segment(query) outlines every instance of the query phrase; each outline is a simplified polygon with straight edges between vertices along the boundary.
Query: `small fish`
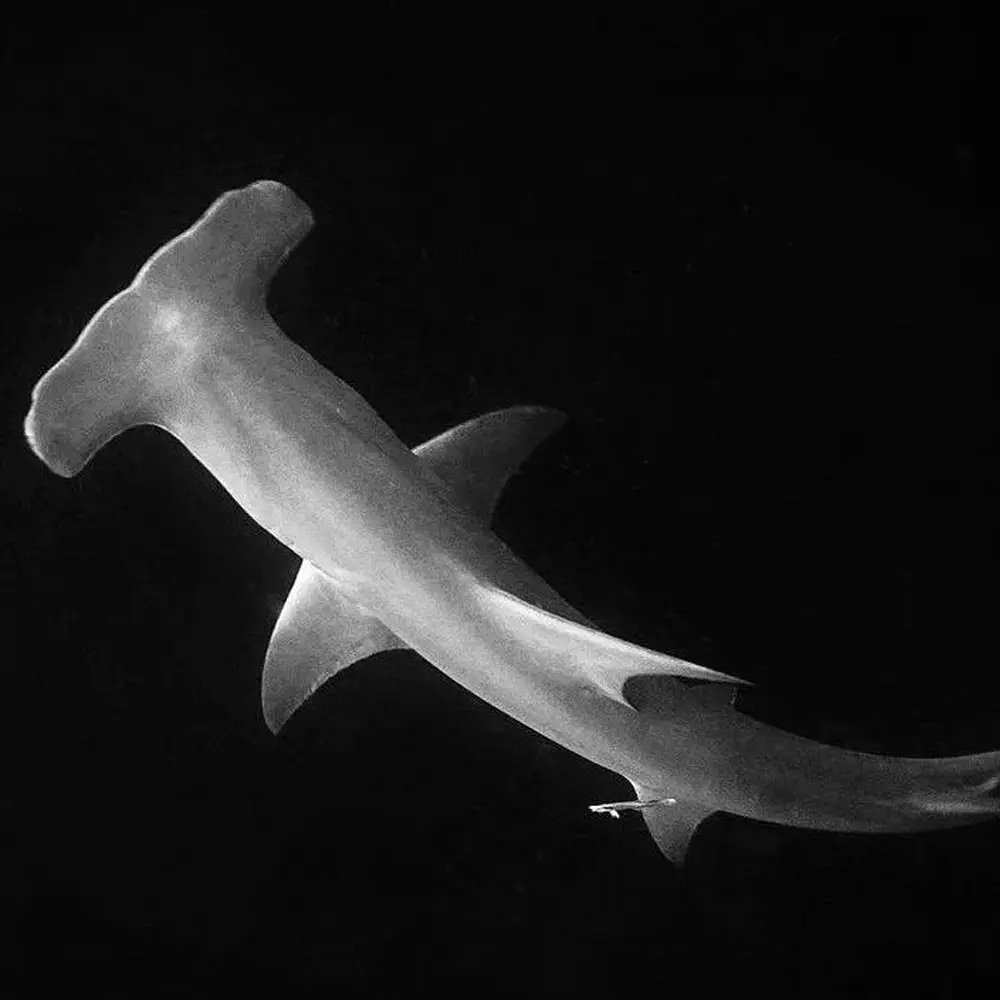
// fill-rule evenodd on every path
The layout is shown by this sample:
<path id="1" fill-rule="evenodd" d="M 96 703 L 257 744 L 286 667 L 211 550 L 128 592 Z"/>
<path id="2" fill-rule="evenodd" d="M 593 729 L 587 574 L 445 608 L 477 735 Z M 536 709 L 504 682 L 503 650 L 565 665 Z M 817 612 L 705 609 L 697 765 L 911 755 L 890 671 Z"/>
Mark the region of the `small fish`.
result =
<path id="1" fill-rule="evenodd" d="M 272 635 L 262 676 L 263 717 L 274 733 L 327 678 L 382 649 L 411 648 L 459 684 L 518 721 L 633 783 L 638 801 L 590 807 L 617 817 L 623 809 L 638 809 L 664 855 L 680 865 L 698 823 L 717 810 L 787 825 L 837 831 L 906 831 L 960 824 L 1000 814 L 1000 752 L 936 759 L 881 756 L 835 748 L 764 725 L 732 707 L 740 679 L 612 637 L 596 628 L 511 552 L 489 529 L 495 503 L 511 472 L 566 418 L 546 407 L 518 407 L 480 416 L 410 451 L 362 397 L 285 336 L 265 309 L 265 293 L 275 271 L 314 224 L 311 211 L 287 186 L 268 179 L 221 195 L 193 225 L 152 255 L 129 285 L 99 310 L 67 353 L 37 382 L 24 426 L 28 442 L 41 461 L 62 476 L 75 476 L 104 443 L 140 423 L 162 427 L 181 441 L 251 517 L 301 557 L 302 565 Z M 635 705 L 622 693 L 626 680 L 653 677 L 652 696 Z"/>

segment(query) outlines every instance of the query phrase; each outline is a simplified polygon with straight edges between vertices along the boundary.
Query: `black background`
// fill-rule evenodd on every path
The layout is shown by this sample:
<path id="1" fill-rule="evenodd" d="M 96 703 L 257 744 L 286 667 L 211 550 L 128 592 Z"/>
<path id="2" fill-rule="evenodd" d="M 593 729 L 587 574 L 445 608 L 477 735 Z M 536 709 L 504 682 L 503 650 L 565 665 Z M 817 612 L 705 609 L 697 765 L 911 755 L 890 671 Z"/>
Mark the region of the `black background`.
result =
<path id="1" fill-rule="evenodd" d="M 173 14 L 155 29 L 11 29 L 4 54 L 6 119 L 3 513 L 9 643 L 3 665 L 6 750 L 3 802 L 11 980 L 28 996 L 68 980 L 113 995 L 195 995 L 229 989 L 375 996 L 436 987 L 466 994 L 653 987 L 687 996 L 719 986 L 806 996 L 970 995 L 995 972 L 997 826 L 895 838 L 805 833 L 718 814 L 700 828 L 683 872 L 662 860 L 637 817 L 594 817 L 586 805 L 630 795 L 628 785 L 486 707 L 413 654 L 385 654 L 337 676 L 273 739 L 259 712 L 259 675 L 270 630 L 296 571 L 296 558 L 251 522 L 175 440 L 148 427 L 120 436 L 73 481 L 55 478 L 28 451 L 20 432 L 32 385 L 154 250 L 193 221 L 221 191 L 269 177 L 290 185 L 314 211 L 318 225 L 273 282 L 270 308 L 288 334 L 358 390 L 411 446 L 473 415 L 515 403 L 550 403 L 572 418 L 511 483 L 498 514 L 497 531 L 568 599 L 612 633 L 757 681 L 740 706 L 772 724 L 853 749 L 926 756 L 995 750 L 1000 696 L 993 654 L 992 339 L 976 305 L 985 268 L 976 175 L 980 141 L 974 26 L 955 14 L 788 20 L 737 5 L 664 20 L 580 14 L 550 23 L 481 14 L 431 21 L 376 13 L 322 24 L 250 18 L 190 31 Z"/>

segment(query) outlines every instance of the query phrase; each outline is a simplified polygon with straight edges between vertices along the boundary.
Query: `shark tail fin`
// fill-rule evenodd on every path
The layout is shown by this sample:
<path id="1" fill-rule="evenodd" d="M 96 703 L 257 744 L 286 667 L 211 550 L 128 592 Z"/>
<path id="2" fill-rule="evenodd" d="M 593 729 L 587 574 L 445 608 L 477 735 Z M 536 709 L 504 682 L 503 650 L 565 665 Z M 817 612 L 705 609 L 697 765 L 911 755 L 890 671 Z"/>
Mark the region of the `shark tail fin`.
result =
<path id="1" fill-rule="evenodd" d="M 963 824 L 981 819 L 1000 818 L 1000 751 L 948 758 L 905 760 L 908 771 L 915 772 L 907 776 L 911 791 L 906 800 L 908 810 L 916 809 L 923 813 L 940 817 L 944 823 Z"/>

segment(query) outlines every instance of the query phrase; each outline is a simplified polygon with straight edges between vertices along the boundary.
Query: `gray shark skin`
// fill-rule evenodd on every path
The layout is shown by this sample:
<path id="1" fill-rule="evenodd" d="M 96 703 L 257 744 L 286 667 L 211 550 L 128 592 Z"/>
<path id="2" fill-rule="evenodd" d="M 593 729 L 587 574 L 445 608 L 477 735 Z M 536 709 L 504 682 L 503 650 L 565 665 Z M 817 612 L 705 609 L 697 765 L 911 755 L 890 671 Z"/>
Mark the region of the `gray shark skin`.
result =
<path id="1" fill-rule="evenodd" d="M 487 414 L 410 451 L 356 392 L 287 338 L 265 310 L 265 293 L 272 275 L 313 225 L 312 213 L 287 186 L 261 181 L 221 195 L 197 222 L 150 257 L 129 286 L 98 311 L 69 351 L 37 382 L 24 426 L 28 442 L 40 459 L 60 476 L 75 476 L 101 446 L 132 425 L 155 424 L 179 439 L 251 517 L 301 557 L 303 564 L 271 638 L 263 674 L 263 716 L 275 733 L 320 684 L 339 670 L 382 649 L 411 648 L 462 686 L 515 719 L 633 783 L 638 801 L 591 807 L 598 812 L 638 807 L 664 855 L 680 865 L 697 824 L 717 810 L 786 825 L 837 831 L 894 832 L 957 825 L 1000 815 L 1000 751 L 939 759 L 883 756 L 838 749 L 761 724 L 731 707 L 736 678 L 601 633 L 516 557 L 489 529 L 490 514 L 508 475 L 564 417 L 544 407 L 523 407 Z M 634 705 L 622 693 L 628 678 L 656 676 L 653 695 Z M 682 677 L 710 682 L 691 687 Z"/>

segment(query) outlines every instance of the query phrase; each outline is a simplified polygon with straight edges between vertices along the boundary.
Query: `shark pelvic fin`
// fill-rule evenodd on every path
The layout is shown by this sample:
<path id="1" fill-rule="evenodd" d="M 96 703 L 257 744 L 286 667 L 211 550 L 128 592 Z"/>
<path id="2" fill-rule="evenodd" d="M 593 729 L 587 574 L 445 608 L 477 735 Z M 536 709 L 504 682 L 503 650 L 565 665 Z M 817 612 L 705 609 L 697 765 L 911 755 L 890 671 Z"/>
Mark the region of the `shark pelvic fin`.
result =
<path id="1" fill-rule="evenodd" d="M 617 805 L 640 809 L 648 829 L 661 852 L 668 860 L 679 867 L 683 866 L 691 839 L 701 822 L 716 810 L 681 799 L 665 798 L 633 782 L 639 802 Z"/>
<path id="2" fill-rule="evenodd" d="M 476 588 L 477 597 L 511 634 L 529 635 L 536 648 L 544 649 L 551 662 L 564 662 L 567 670 L 581 674 L 610 697 L 629 707 L 633 707 L 623 694 L 623 685 L 631 677 L 653 675 L 682 677 L 733 684 L 746 684 L 750 682 L 665 654 L 656 652 L 547 612 L 494 587 L 480 586 Z M 732 697 L 726 692 L 725 699 Z"/>
<path id="3" fill-rule="evenodd" d="M 687 693 L 687 698 L 690 704 L 698 706 L 701 710 L 708 712 L 733 708 L 739 689 L 736 685 L 715 684 L 697 685 Z"/>

